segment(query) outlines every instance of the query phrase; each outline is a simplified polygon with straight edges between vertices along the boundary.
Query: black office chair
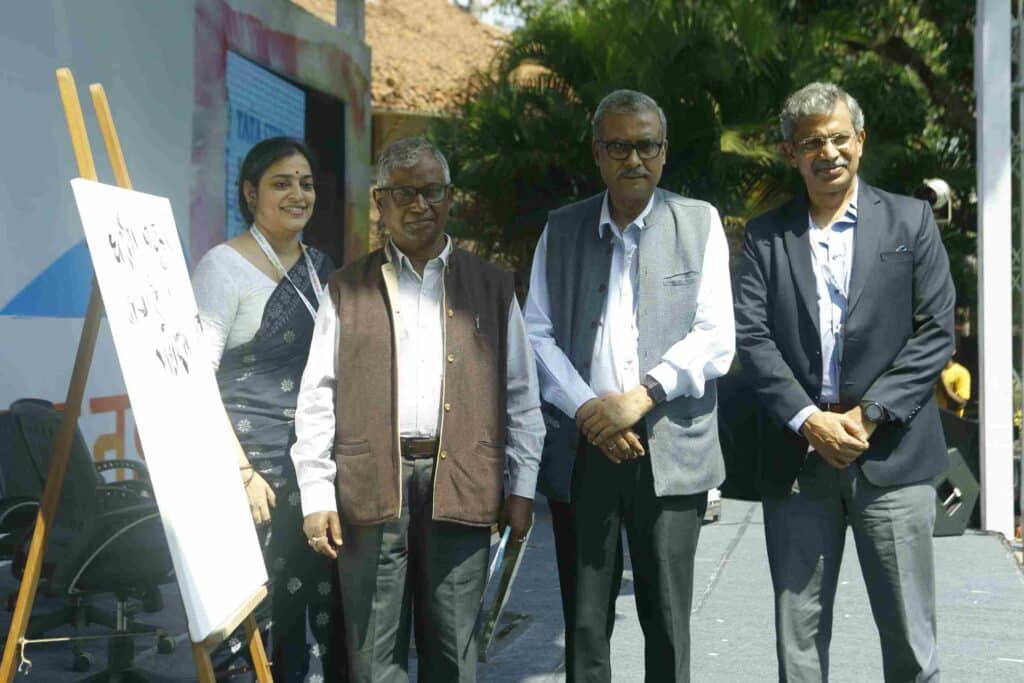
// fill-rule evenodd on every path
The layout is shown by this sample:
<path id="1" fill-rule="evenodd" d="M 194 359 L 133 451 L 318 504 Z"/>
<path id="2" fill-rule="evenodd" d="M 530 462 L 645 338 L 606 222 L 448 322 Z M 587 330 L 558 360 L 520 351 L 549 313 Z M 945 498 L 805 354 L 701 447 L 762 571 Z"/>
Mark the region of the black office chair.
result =
<path id="1" fill-rule="evenodd" d="M 140 462 L 121 460 L 94 463 L 80 432 L 76 430 L 58 508 L 45 552 L 40 587 L 47 595 L 64 597 L 65 605 L 55 612 L 30 618 L 27 638 L 35 638 L 57 627 L 71 624 L 77 635 L 88 623 L 98 623 L 114 630 L 109 640 L 107 669 L 86 680 L 91 681 L 139 681 L 146 680 L 131 669 L 134 652 L 134 638 L 119 634 L 147 632 L 157 637 L 159 652 L 170 652 L 174 642 L 159 630 L 134 620 L 133 614 L 138 600 L 150 611 L 161 608 L 158 586 L 173 581 L 173 567 L 145 466 Z M 9 465 L 37 472 L 40 498 L 62 415 L 48 402 L 25 398 L 10 405 L 15 432 L 1 461 L 6 474 Z M 24 569 L 32 528 L 30 524 L 12 561 L 12 569 L 19 580 Z M 141 475 L 138 480 L 107 484 L 101 472 L 119 468 L 129 469 Z M 91 605 L 91 596 L 111 592 L 116 599 L 116 615 Z M 73 670 L 82 671 L 89 669 L 89 656 L 72 640 Z"/>
<path id="2" fill-rule="evenodd" d="M 5 467 L 5 463 L 0 463 L 0 561 L 12 561 L 16 549 L 23 539 L 26 530 L 30 531 L 35 520 L 39 505 L 38 483 L 34 473 L 26 473 L 24 469 Z M 4 446 L 13 442 L 16 432 L 16 426 L 13 414 L 6 409 L 0 412 L 0 455 L 6 454 L 10 449 Z M 4 475 L 4 470 L 10 470 L 8 476 Z M 26 481 L 31 481 L 32 485 L 26 487 Z"/>

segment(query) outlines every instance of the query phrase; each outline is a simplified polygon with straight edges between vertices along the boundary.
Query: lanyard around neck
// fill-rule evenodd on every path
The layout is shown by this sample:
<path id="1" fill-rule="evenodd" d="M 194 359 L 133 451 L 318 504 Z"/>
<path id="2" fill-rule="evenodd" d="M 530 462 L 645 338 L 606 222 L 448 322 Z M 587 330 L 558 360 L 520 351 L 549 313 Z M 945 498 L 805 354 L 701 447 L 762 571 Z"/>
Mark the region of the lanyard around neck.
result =
<path id="1" fill-rule="evenodd" d="M 266 238 L 254 224 L 250 228 L 250 232 L 265 255 L 279 274 L 291 284 L 315 321 L 318 311 L 291 278 Z M 308 251 L 300 241 L 299 245 L 304 257 L 309 273 L 309 277 L 318 305 L 323 295 L 323 289 L 316 270 Z"/>

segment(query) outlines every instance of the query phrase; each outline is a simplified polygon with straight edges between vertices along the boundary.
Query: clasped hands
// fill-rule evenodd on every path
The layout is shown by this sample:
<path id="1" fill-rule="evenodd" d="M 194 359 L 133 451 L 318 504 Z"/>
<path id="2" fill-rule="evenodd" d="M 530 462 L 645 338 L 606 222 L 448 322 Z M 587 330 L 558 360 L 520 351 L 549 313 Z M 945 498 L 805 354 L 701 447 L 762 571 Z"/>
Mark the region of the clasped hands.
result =
<path id="1" fill-rule="evenodd" d="M 869 446 L 868 442 L 877 425 L 863 418 L 862 409 L 858 406 L 844 413 L 815 412 L 807 418 L 800 430 L 813 450 L 819 453 L 828 464 L 838 469 L 844 469 L 859 457 Z"/>
<path id="2" fill-rule="evenodd" d="M 645 455 L 645 451 L 638 436 L 632 428 L 654 405 L 644 386 L 639 386 L 627 392 L 610 392 L 585 402 L 577 411 L 575 418 L 578 427 L 590 443 L 598 447 L 607 458 L 616 464 Z"/>

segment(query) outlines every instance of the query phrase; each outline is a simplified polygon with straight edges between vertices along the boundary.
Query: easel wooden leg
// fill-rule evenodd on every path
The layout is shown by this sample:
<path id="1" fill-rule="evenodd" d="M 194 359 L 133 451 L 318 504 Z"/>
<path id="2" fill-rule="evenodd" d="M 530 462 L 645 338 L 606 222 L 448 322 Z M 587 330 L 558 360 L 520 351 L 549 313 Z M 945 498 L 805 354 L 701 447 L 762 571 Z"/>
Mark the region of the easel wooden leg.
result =
<path id="1" fill-rule="evenodd" d="M 250 614 L 243 622 L 245 629 L 254 670 L 259 683 L 273 683 L 270 665 L 259 632 L 257 623 L 254 616 Z M 200 683 L 215 683 L 215 676 L 210 652 L 204 643 L 193 643 L 192 648 Z"/>
<path id="2" fill-rule="evenodd" d="M 103 305 L 97 282 L 94 277 L 61 423 L 55 440 L 54 453 L 48 473 L 26 564 L 0 667 L 0 683 L 11 683 L 17 668 L 18 651 L 25 634 L 38 586 L 44 550 L 52 521 L 55 516 L 80 412 L 98 333 Z M 72 75 L 69 69 L 58 69 L 57 79 L 80 176 L 95 181 L 97 177 L 80 104 Z"/>
<path id="3" fill-rule="evenodd" d="M 251 613 L 246 619 L 244 623 L 253 664 L 259 683 L 272 683 L 272 679 L 270 665 L 259 632 L 257 623 L 255 618 Z"/>
<path id="4" fill-rule="evenodd" d="M 215 683 L 215 675 L 210 654 L 202 644 L 197 643 L 193 643 L 192 648 L 198 676 L 199 683 Z"/>

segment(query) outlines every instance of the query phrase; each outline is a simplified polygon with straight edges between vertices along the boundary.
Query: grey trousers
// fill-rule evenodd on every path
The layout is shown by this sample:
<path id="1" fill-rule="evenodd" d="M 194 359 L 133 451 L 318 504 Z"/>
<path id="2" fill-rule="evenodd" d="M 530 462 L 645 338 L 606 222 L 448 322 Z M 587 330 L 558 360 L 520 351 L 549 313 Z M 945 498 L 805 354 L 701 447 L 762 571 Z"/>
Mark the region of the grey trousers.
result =
<path id="1" fill-rule="evenodd" d="M 612 679 L 610 652 L 611 625 L 622 574 L 622 531 L 625 527 L 631 559 L 636 605 L 644 637 L 645 681 L 662 683 L 690 681 L 690 636 L 689 625 L 692 597 L 694 557 L 708 494 L 656 497 L 649 455 L 617 466 L 588 444 L 577 463 L 573 479 L 573 498 L 576 544 L 576 582 L 574 632 L 570 681 L 585 683 L 609 683 Z M 645 448 L 650 452 L 646 439 L 642 437 Z"/>
<path id="2" fill-rule="evenodd" d="M 874 486 L 866 479 L 856 463 L 841 471 L 831 467 L 816 453 L 811 452 L 799 476 L 793 492 L 784 498 L 766 497 L 763 502 L 766 541 L 775 598 L 776 641 L 780 681 L 828 681 L 834 600 L 848 525 L 852 527 L 857 552 L 881 643 L 884 677 L 887 682 L 938 681 L 932 536 L 935 513 L 935 490 L 928 482 L 886 488 Z"/>
<path id="3" fill-rule="evenodd" d="M 338 566 L 345 621 L 350 680 L 359 683 L 407 682 L 410 628 L 414 619 L 420 681 L 430 683 L 470 683 L 476 680 L 477 652 L 473 631 L 486 578 L 490 529 L 431 520 L 433 459 L 403 461 L 403 506 L 400 518 L 371 526 L 343 525 L 343 544 L 339 550 Z"/>

